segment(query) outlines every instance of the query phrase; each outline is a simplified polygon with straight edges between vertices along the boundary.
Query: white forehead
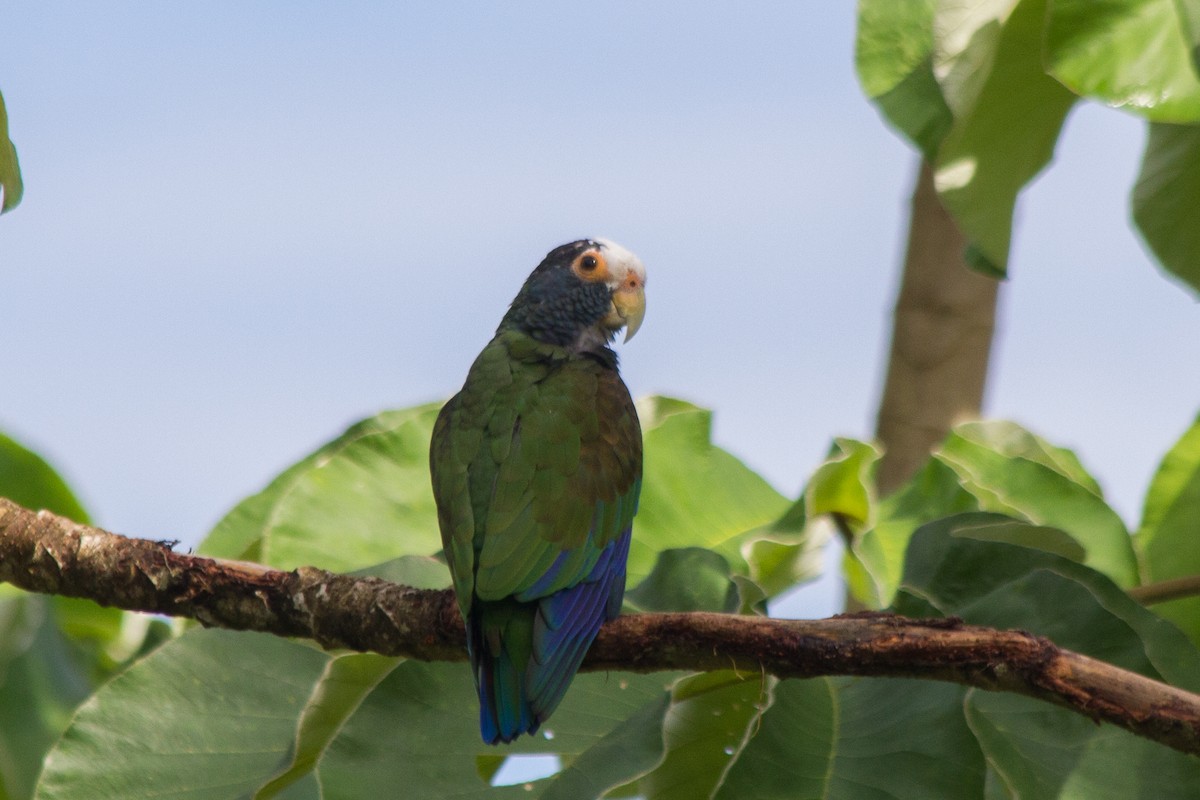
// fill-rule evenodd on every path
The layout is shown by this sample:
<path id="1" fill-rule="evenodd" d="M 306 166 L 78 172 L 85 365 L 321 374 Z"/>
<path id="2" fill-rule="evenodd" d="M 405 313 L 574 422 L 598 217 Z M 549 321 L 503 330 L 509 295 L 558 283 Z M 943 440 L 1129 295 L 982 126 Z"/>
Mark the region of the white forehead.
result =
<path id="1" fill-rule="evenodd" d="M 601 247 L 604 251 L 612 271 L 632 272 L 637 275 L 640 281 L 644 284 L 645 280 L 645 269 L 640 259 L 631 251 L 611 240 L 602 238 L 593 238 L 592 241 Z"/>

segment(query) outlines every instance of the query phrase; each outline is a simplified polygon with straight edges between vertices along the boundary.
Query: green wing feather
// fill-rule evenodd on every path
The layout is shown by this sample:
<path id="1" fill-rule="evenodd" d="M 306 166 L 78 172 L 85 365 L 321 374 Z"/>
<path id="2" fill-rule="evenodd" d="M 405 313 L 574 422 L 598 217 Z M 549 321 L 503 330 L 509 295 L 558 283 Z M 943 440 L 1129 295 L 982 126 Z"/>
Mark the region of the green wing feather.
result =
<path id="1" fill-rule="evenodd" d="M 431 454 L 431 468 L 445 550 L 464 617 L 474 598 L 486 601 L 517 597 L 526 602 L 580 582 L 594 565 L 601 551 L 632 523 L 641 471 L 641 434 L 629 394 L 615 372 L 594 359 L 573 357 L 564 349 L 538 343 L 518 332 L 506 331 L 497 336 L 478 357 L 461 392 L 445 406 L 435 426 Z M 565 551 L 551 583 L 541 580 Z"/>

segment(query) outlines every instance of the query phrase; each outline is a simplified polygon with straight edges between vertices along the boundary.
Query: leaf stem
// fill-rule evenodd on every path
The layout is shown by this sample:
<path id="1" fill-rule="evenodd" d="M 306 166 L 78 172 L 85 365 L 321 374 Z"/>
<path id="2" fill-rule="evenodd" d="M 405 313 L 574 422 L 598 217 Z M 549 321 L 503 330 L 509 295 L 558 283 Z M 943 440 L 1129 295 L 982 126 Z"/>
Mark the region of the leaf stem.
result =
<path id="1" fill-rule="evenodd" d="M 1188 597 L 1200 596 L 1200 575 L 1191 575 L 1178 578 L 1170 579 L 1135 587 L 1128 590 L 1129 596 L 1144 605 L 1150 605 Z"/>

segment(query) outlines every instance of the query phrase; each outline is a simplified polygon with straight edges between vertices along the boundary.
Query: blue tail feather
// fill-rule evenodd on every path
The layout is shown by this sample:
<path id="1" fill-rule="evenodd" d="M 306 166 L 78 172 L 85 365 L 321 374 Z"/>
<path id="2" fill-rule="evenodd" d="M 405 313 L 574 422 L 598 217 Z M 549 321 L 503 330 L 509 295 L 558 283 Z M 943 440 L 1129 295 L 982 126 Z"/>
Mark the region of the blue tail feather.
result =
<path id="1" fill-rule="evenodd" d="M 559 704 L 603 622 L 619 614 L 625 583 L 625 568 L 631 535 L 628 529 L 605 549 L 584 581 L 536 601 L 517 603 L 518 614 L 529 614 L 532 622 L 532 638 L 527 652 L 513 653 L 506 645 L 500 629 L 490 636 L 484 631 L 478 614 L 471 614 L 468 623 L 469 648 L 480 702 L 480 724 L 482 737 L 487 743 L 510 742 L 523 733 L 534 733 Z"/>

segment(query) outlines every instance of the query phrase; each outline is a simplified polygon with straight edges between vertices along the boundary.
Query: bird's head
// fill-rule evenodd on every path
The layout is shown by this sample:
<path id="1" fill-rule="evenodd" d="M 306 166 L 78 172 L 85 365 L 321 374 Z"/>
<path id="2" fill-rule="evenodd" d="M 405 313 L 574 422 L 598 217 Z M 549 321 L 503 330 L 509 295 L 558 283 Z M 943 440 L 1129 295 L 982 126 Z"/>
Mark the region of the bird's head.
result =
<path id="1" fill-rule="evenodd" d="M 606 346 L 623 327 L 626 331 L 626 340 L 631 339 L 640 326 L 645 312 L 645 268 L 634 254 L 614 242 L 603 239 L 582 239 L 560 246 L 551 251 L 530 275 L 512 303 L 500 329 L 516 328 L 545 343 L 581 350 L 588 350 Z"/>

